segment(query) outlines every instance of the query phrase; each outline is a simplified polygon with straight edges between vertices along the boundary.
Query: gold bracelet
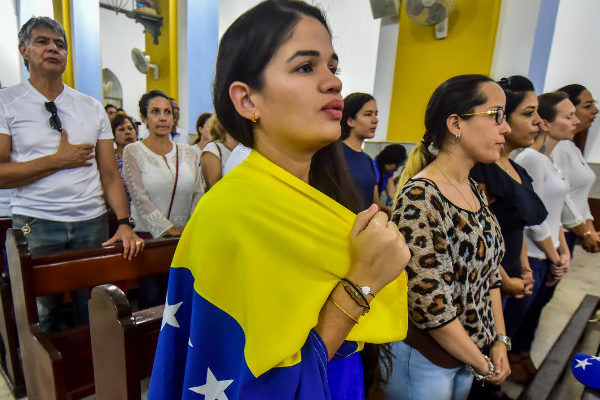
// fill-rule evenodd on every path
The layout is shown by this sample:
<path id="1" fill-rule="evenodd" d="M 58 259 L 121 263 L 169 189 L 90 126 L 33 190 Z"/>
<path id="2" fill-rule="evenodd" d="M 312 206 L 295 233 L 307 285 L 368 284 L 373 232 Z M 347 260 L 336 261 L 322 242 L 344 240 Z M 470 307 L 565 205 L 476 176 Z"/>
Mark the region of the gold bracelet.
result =
<path id="1" fill-rule="evenodd" d="M 349 318 L 356 324 L 358 324 L 358 321 L 354 318 L 345 310 L 330 296 L 329 298 L 333 304 Z"/>
<path id="2" fill-rule="evenodd" d="M 586 239 L 590 237 L 591 237 L 591 231 L 587 230 L 589 231 L 587 231 L 582 235 L 582 239 Z"/>

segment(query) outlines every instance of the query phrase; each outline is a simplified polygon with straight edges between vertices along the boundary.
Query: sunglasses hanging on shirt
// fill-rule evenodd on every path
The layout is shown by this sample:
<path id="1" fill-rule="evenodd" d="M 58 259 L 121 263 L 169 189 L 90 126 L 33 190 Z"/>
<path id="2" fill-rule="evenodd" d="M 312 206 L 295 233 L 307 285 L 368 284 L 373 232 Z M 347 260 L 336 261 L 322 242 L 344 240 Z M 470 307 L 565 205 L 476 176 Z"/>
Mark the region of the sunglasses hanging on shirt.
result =
<path id="1" fill-rule="evenodd" d="M 45 107 L 47 111 L 51 113 L 51 115 L 48 121 L 51 127 L 59 132 L 62 132 L 62 125 L 60 120 L 57 114 L 57 109 L 56 104 L 52 101 L 48 102 L 45 102 Z"/>

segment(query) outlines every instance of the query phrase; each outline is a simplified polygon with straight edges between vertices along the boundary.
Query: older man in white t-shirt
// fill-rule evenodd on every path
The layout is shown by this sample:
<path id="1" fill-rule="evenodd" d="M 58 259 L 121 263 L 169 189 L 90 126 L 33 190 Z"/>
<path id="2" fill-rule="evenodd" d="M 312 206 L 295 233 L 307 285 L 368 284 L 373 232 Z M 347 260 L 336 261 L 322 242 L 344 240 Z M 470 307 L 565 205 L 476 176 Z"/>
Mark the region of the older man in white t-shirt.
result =
<path id="1" fill-rule="evenodd" d="M 114 157 L 113 136 L 107 115 L 98 101 L 63 84 L 62 77 L 67 61 L 67 44 L 64 29 L 53 19 L 46 17 L 34 17 L 24 24 L 19 33 L 19 50 L 30 73 L 29 80 L 19 85 L 0 90 L 0 188 L 13 188 L 11 200 L 13 227 L 22 229 L 32 254 L 39 255 L 67 249 L 94 247 L 123 241 L 124 256 L 131 258 L 143 249 L 144 243 L 134 232 L 124 190 Z M 37 298 L 41 329 L 49 331 L 58 330 L 60 325 L 60 308 L 62 296 Z M 87 289 L 73 294 L 76 322 L 87 322 Z M 108 226 L 104 197 L 115 212 L 119 223 L 118 230 L 112 238 L 108 239 Z"/>

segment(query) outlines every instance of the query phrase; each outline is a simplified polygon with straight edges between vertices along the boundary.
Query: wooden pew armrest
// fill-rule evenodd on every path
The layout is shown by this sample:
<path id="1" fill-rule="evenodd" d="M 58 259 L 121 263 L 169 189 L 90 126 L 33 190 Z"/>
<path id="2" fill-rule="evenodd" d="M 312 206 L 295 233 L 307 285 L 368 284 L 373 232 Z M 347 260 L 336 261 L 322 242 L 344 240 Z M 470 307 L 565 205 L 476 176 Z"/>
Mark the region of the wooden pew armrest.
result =
<path id="1" fill-rule="evenodd" d="M 62 360 L 62 356 L 60 352 L 49 339 L 45 333 L 41 331 L 40 326 L 36 324 L 30 326 L 30 331 L 33 339 L 32 342 L 35 347 L 39 346 L 40 350 L 35 352 L 38 354 L 47 354 L 50 362 L 53 363 L 58 362 Z"/>

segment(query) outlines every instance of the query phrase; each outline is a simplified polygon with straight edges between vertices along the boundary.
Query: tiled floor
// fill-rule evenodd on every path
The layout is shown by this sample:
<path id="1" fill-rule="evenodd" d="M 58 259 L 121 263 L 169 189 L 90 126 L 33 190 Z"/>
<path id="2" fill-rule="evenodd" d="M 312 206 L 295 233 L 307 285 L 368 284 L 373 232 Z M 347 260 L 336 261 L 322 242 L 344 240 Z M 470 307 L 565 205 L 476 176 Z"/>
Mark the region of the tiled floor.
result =
<path id="1" fill-rule="evenodd" d="M 559 284 L 552 300 L 544 309 L 532 348 L 531 358 L 538 367 L 564 328 L 586 294 L 600 296 L 600 254 L 590 254 L 584 251 L 581 247 L 577 245 L 569 272 Z M 521 385 L 508 381 L 502 386 L 506 393 L 516 398 L 522 389 Z M 569 394 L 573 395 L 576 393 L 562 393 L 560 398 L 568 398 Z M 582 385 L 575 383 L 573 390 L 581 389 Z"/>
<path id="2" fill-rule="evenodd" d="M 592 294 L 600 296 L 600 255 L 590 255 L 577 246 L 570 271 L 557 288 L 554 297 L 544 310 L 532 350 L 532 358 L 535 364 L 539 365 L 581 301 L 586 294 Z M 521 390 L 521 386 L 508 381 L 503 387 L 508 394 L 516 397 Z M 2 379 L 0 379 L 0 400 L 14 400 Z"/>

